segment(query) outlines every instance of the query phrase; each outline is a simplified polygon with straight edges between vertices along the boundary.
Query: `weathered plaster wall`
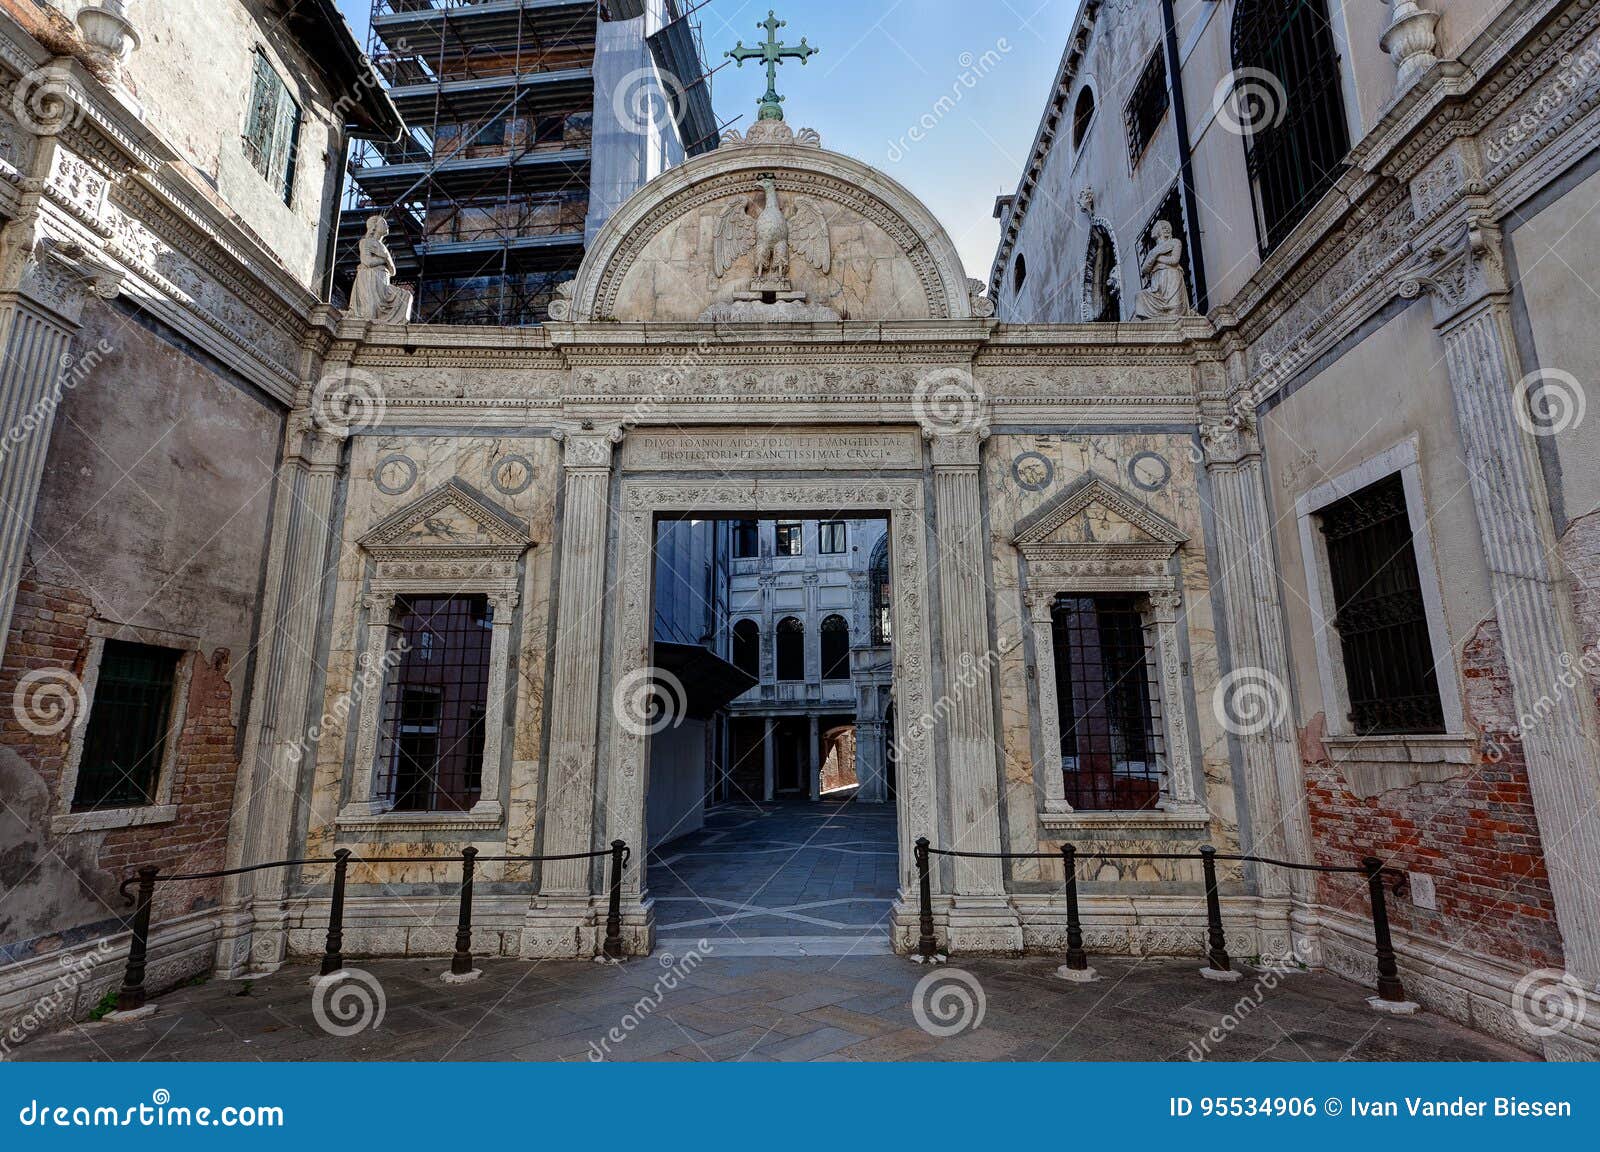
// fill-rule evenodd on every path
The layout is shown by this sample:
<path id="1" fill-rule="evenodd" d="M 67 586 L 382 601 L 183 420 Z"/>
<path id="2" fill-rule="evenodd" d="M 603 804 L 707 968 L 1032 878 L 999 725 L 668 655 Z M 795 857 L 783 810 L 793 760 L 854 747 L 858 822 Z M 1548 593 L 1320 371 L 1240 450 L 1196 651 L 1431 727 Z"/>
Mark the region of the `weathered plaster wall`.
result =
<path id="1" fill-rule="evenodd" d="M 1479 529 L 1457 436 L 1451 387 L 1428 303 L 1421 301 L 1395 315 L 1281 401 L 1260 422 L 1272 483 L 1274 535 L 1295 684 L 1313 838 L 1320 862 L 1347 865 L 1370 853 L 1435 881 L 1437 909 L 1426 909 L 1408 896 L 1391 902 L 1396 926 L 1424 937 L 1527 964 L 1550 962 L 1561 952 L 1521 748 L 1505 738 L 1515 720 Z M 1419 532 L 1433 552 L 1446 630 L 1467 734 L 1484 737 L 1463 765 L 1433 759 L 1413 772 L 1399 769 L 1379 795 L 1353 780 L 1325 742 L 1334 695 L 1319 673 L 1315 630 L 1296 507 L 1299 497 L 1414 437 L 1427 520 Z M 1355 877 L 1322 877 L 1321 900 L 1354 915 L 1364 914 L 1365 891 Z"/>
<path id="2" fill-rule="evenodd" d="M 156 629 L 188 638 L 198 647 L 174 766 L 175 821 L 150 826 L 56 834 L 50 818 L 65 807 L 60 792 L 71 729 L 42 735 L 25 730 L 9 706 L 0 721 L 0 790 L 16 808 L 0 841 L 6 858 L 8 896 L 0 910 L 0 943 L 17 956 L 48 950 L 98 932 L 126 912 L 114 887 L 136 867 L 150 863 L 196 870 L 220 867 L 238 754 L 236 745 L 255 627 L 282 413 L 214 367 L 107 305 L 90 306 L 75 348 L 102 351 L 64 392 L 54 427 L 29 555 L 0 681 L 8 702 L 20 677 L 32 669 L 59 668 L 82 680 L 90 654 L 90 621 Z M 211 882 L 159 888 L 158 918 L 216 901 L 217 885 Z"/>

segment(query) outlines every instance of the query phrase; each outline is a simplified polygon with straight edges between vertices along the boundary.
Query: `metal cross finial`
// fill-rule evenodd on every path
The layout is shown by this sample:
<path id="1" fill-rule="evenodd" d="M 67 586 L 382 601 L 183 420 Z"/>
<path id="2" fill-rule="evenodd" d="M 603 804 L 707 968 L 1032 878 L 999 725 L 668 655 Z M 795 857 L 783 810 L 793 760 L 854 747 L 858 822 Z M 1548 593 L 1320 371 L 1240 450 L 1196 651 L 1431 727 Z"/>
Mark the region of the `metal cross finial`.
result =
<path id="1" fill-rule="evenodd" d="M 776 40 L 777 30 L 786 26 L 786 22 L 777 19 L 774 12 L 770 10 L 767 19 L 756 26 L 766 30 L 767 37 L 765 42 L 753 48 L 747 48 L 740 40 L 734 49 L 727 52 L 725 56 L 734 59 L 740 67 L 748 59 L 759 59 L 765 63 L 768 80 L 767 91 L 758 102 L 760 109 L 758 120 L 783 120 L 782 105 L 784 98 L 776 92 L 777 67 L 785 59 L 797 59 L 803 64 L 820 50 L 809 45 L 803 36 L 798 47 L 791 47 Z"/>

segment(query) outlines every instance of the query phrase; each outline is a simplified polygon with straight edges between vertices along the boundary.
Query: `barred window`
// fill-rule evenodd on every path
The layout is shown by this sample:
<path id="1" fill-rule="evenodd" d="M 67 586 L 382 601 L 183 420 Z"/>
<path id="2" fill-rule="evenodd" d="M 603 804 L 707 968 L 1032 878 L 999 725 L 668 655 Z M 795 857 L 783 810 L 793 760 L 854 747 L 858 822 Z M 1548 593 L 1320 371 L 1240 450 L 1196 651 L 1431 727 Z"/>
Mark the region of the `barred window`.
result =
<path id="1" fill-rule="evenodd" d="M 1353 731 L 1359 735 L 1445 732 L 1445 726 L 1402 477 L 1398 473 L 1322 509 L 1319 515 L 1325 541 L 1335 609 L 1334 629 L 1338 632 Z"/>
<path id="2" fill-rule="evenodd" d="M 79 766 L 72 807 L 74 811 L 141 806 L 153 803 L 167 743 L 177 666 L 182 653 L 178 650 L 106 639 L 101 658 Z"/>
<path id="3" fill-rule="evenodd" d="M 822 679 L 827 680 L 848 680 L 850 676 L 850 642 L 849 625 L 842 615 L 834 614 L 823 619 L 820 629 Z"/>
<path id="4" fill-rule="evenodd" d="M 1160 760 L 1163 750 L 1143 617 L 1134 595 L 1101 595 L 1086 597 L 1058 596 L 1052 611 L 1061 761 L 1067 802 L 1079 811 L 1142 810 L 1155 807 L 1160 797 Z"/>
<path id="5" fill-rule="evenodd" d="M 1232 56 L 1235 80 L 1233 116 L 1246 128 L 1247 167 L 1255 194 L 1260 245 L 1264 254 L 1276 248 L 1339 177 L 1349 145 L 1336 47 L 1325 0 L 1239 0 L 1232 28 Z"/>
<path id="6" fill-rule="evenodd" d="M 386 790 L 395 810 L 465 811 L 480 799 L 492 629 L 492 609 L 486 596 L 414 596 L 397 601 L 395 620 L 401 656 L 385 692 L 383 763 L 388 777 Z"/>
<path id="7" fill-rule="evenodd" d="M 295 170 L 295 155 L 300 130 L 301 112 L 285 85 L 262 53 L 256 52 L 251 96 L 243 142 L 245 153 L 254 167 L 269 183 L 286 204 L 291 203 Z"/>
<path id="8" fill-rule="evenodd" d="M 1139 78 L 1124 113 L 1128 143 L 1130 166 L 1136 166 L 1160 125 L 1170 103 L 1165 62 L 1162 52 L 1158 49 L 1151 56 Z"/>

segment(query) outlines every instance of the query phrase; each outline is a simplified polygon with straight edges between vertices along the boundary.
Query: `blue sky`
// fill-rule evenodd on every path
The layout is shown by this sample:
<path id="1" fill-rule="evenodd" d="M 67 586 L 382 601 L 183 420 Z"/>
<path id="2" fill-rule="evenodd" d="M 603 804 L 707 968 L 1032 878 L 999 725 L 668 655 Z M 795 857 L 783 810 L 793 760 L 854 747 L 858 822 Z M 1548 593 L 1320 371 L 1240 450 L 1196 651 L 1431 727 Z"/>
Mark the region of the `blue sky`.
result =
<path id="1" fill-rule="evenodd" d="M 826 147 L 860 158 L 904 183 L 934 211 L 952 235 L 972 277 L 986 279 L 999 231 L 991 215 L 994 197 L 1014 190 L 1066 40 L 1077 0 L 710 0 L 694 14 L 702 24 L 708 56 L 715 65 L 739 38 L 752 45 L 765 35 L 756 26 L 773 6 L 788 25 L 779 35 L 794 44 L 802 35 L 822 52 L 802 67 L 788 62 L 781 70 L 779 89 L 787 97 L 786 116 L 792 125 L 816 127 Z M 750 63 L 738 70 L 729 62 L 713 79 L 714 104 L 720 119 L 748 126 L 765 85 L 764 70 Z M 339 0 L 364 42 L 370 0 Z M 956 101 L 954 109 L 938 110 L 944 96 Z"/>

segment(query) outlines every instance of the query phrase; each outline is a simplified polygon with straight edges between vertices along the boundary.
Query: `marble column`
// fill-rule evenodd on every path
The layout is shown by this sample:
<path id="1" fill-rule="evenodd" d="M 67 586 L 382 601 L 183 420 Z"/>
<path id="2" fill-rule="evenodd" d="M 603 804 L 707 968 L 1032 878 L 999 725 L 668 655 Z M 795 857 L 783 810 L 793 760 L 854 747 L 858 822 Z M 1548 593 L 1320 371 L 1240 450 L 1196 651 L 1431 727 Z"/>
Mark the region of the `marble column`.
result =
<path id="1" fill-rule="evenodd" d="M 810 770 L 809 797 L 813 802 L 820 799 L 821 755 L 820 728 L 820 717 L 812 714 L 809 718 L 809 748 Z"/>
<path id="2" fill-rule="evenodd" d="M 606 583 L 607 540 L 610 517 L 609 493 L 614 445 L 621 440 L 621 431 L 582 431 L 564 434 L 565 491 L 550 703 L 550 755 L 543 807 L 543 852 L 551 855 L 592 851 L 597 777 L 597 742 L 601 711 L 600 688 L 602 637 L 608 594 Z M 555 861 L 543 866 L 541 896 L 569 900 L 589 897 L 595 871 L 592 861 Z"/>
<path id="3" fill-rule="evenodd" d="M 1062 758 L 1057 677 L 1054 648 L 1053 607 L 1056 597 L 1055 591 L 1030 591 L 1027 600 L 1033 634 L 1040 745 L 1035 755 L 1036 778 L 1042 774 L 1042 793 L 1045 812 L 1068 813 L 1074 810 L 1066 799 Z"/>
<path id="4" fill-rule="evenodd" d="M 775 733 L 776 723 L 774 718 L 768 716 L 764 721 L 763 746 L 763 801 L 769 803 L 773 801 L 775 794 Z"/>
<path id="5" fill-rule="evenodd" d="M 1402 280 L 1401 295 L 1431 294 L 1437 329 L 1443 341 L 1460 436 L 1518 717 L 1536 717 L 1521 728 L 1522 744 L 1567 970 L 1592 989 L 1600 979 L 1600 886 L 1600 767 L 1594 697 L 1584 680 L 1575 691 L 1562 689 L 1585 645 L 1573 609 L 1568 579 L 1559 563 L 1557 538 L 1527 407 L 1529 401 L 1514 338 L 1500 232 L 1486 222 L 1470 219 L 1453 225 Z"/>
<path id="6" fill-rule="evenodd" d="M 19 220 L 7 228 L 3 243 L 7 251 L 0 268 L 0 390 L 0 654 L 4 651 L 17 589 L 21 577 L 56 410 L 76 380 L 72 339 L 79 327 L 83 305 L 91 294 L 107 300 L 119 294 L 122 277 L 79 246 L 38 238 L 31 225 Z M 86 370 L 92 367 L 93 350 L 76 354 Z"/>
<path id="7" fill-rule="evenodd" d="M 1213 506 L 1218 570 L 1214 575 L 1229 646 L 1229 664 L 1217 692 L 1200 706 L 1209 704 L 1240 750 L 1249 817 L 1249 851 L 1272 858 L 1310 860 L 1303 815 L 1304 788 L 1290 705 L 1287 650 L 1280 614 L 1262 460 L 1249 413 L 1206 411 L 1200 430 Z M 1309 900 L 1312 891 L 1305 874 L 1264 867 L 1256 870 L 1257 889 L 1265 896 L 1286 896 L 1292 891 Z M 1261 714 L 1238 715 L 1244 702 L 1264 697 L 1270 701 Z M 1233 375 L 1242 375 L 1242 356 L 1234 355 Z"/>
<path id="8" fill-rule="evenodd" d="M 1002 847 L 999 815 L 1000 775 L 990 674 L 995 643 L 988 626 L 986 540 L 981 502 L 981 450 L 986 431 L 928 431 L 932 452 L 935 525 L 939 548 L 937 568 L 941 610 L 940 657 L 943 673 L 942 699 L 938 700 L 948 761 L 950 848 L 993 853 Z M 1006 897 L 1001 862 L 993 859 L 955 859 L 953 869 L 955 899 L 949 917 L 950 947 L 956 952 L 1017 951 L 1021 946 L 1020 921 Z"/>
<path id="9" fill-rule="evenodd" d="M 342 467 L 344 438 L 339 429 L 322 428 L 301 408 L 288 417 L 283 464 L 278 475 L 259 648 L 252 697 L 256 702 L 246 734 L 228 843 L 228 866 L 240 867 L 294 856 L 294 819 L 308 790 L 313 757 L 305 755 L 304 741 L 312 720 L 320 711 L 315 698 L 323 671 L 315 661 L 327 589 L 338 573 L 333 507 Z M 274 968 L 284 957 L 286 938 L 285 897 L 289 873 L 278 868 L 225 880 L 223 933 L 218 945 L 218 966 L 224 976 Z M 322 814 L 330 824 L 334 813 Z"/>
<path id="10" fill-rule="evenodd" d="M 859 802 L 881 803 L 887 799 L 887 793 L 884 766 L 884 723 L 873 721 L 856 723 L 856 769 L 859 785 L 856 798 Z"/>

